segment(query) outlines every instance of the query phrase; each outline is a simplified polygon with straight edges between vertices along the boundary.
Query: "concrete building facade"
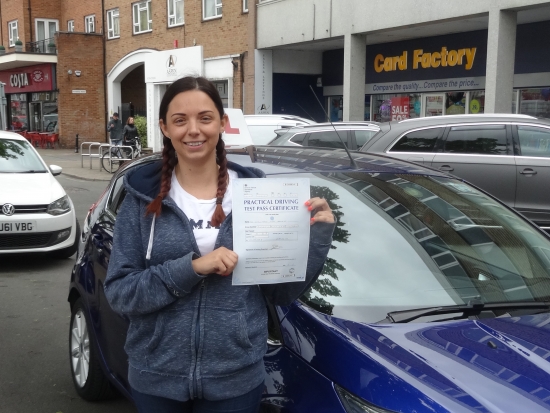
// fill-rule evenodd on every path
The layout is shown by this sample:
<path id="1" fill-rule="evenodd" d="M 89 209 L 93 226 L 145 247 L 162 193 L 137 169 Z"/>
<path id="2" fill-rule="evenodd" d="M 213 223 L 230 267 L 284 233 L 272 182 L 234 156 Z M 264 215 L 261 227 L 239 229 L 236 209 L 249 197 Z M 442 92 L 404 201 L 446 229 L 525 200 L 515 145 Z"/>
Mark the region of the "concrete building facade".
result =
<path id="1" fill-rule="evenodd" d="M 293 114 L 308 115 L 298 111 L 303 108 L 319 121 L 328 116 L 331 120 L 370 120 L 377 121 L 457 113 L 521 113 L 550 118 L 550 41 L 546 33 L 550 20 L 550 2 L 533 0 L 467 0 L 443 5 L 435 0 L 412 2 L 405 0 L 375 1 L 349 0 L 344 1 L 322 0 L 260 0 L 257 10 L 257 49 L 272 56 L 273 96 L 273 113 L 286 113 L 291 106 Z M 315 107 L 313 94 L 294 105 L 295 96 L 287 97 L 297 89 L 305 91 L 313 88 L 323 99 L 324 110 Z"/>

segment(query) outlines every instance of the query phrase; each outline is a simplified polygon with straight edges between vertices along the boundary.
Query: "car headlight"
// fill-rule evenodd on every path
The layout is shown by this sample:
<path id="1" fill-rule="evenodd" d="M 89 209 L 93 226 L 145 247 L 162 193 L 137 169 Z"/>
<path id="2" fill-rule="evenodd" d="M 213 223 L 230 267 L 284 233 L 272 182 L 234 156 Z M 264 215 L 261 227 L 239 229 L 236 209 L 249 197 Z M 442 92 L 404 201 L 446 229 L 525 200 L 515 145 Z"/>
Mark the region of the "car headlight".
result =
<path id="1" fill-rule="evenodd" d="M 48 207 L 46 212 L 51 215 L 57 216 L 68 212 L 71 210 L 71 205 L 69 199 L 70 198 L 66 195 L 61 198 L 51 203 Z"/>
<path id="2" fill-rule="evenodd" d="M 335 385 L 335 388 L 344 407 L 347 413 L 392 413 L 392 411 L 375 406 L 350 393 L 339 386 Z"/>

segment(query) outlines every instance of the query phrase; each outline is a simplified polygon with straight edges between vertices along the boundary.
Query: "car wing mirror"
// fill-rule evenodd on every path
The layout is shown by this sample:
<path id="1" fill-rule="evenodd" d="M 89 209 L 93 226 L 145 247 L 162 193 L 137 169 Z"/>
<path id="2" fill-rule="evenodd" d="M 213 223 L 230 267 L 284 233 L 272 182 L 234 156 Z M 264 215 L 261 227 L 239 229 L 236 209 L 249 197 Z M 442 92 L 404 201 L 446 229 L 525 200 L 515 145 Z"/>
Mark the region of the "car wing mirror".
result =
<path id="1" fill-rule="evenodd" d="M 62 172 L 62 167 L 55 165 L 49 165 L 49 168 L 51 172 L 54 176 L 60 175 Z"/>

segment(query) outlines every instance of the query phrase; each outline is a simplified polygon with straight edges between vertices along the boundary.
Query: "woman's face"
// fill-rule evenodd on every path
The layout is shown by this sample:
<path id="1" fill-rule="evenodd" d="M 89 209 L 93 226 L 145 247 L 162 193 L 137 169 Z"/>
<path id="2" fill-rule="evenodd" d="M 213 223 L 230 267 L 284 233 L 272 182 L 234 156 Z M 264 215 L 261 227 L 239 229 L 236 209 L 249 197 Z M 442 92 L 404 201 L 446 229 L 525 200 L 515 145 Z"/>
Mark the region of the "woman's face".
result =
<path id="1" fill-rule="evenodd" d="M 220 134 L 224 129 L 227 116 L 221 117 L 214 103 L 206 93 L 198 90 L 192 90 L 180 93 L 170 102 L 166 116 L 166 124 L 160 119 L 160 126 L 165 136 L 170 139 L 180 160 L 190 162 L 203 162 L 208 159 L 215 160 L 215 150 Z"/>
<path id="2" fill-rule="evenodd" d="M 134 119 L 135 118 L 131 117 L 128 119 L 128 123 L 130 124 L 134 124 Z"/>

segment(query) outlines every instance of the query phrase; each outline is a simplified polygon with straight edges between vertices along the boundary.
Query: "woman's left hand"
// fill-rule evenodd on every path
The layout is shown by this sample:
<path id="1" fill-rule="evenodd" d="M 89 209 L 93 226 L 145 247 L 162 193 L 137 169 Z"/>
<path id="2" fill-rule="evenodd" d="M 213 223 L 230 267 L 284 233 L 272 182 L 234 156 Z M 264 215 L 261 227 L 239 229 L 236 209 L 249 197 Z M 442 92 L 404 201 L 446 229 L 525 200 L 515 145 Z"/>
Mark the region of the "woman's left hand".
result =
<path id="1" fill-rule="evenodd" d="M 312 225 L 318 222 L 333 223 L 335 222 L 333 213 L 327 202 L 324 198 L 314 197 L 305 202 L 305 206 L 309 209 L 308 210 L 313 212 L 313 216 L 310 221 L 311 226 Z"/>

